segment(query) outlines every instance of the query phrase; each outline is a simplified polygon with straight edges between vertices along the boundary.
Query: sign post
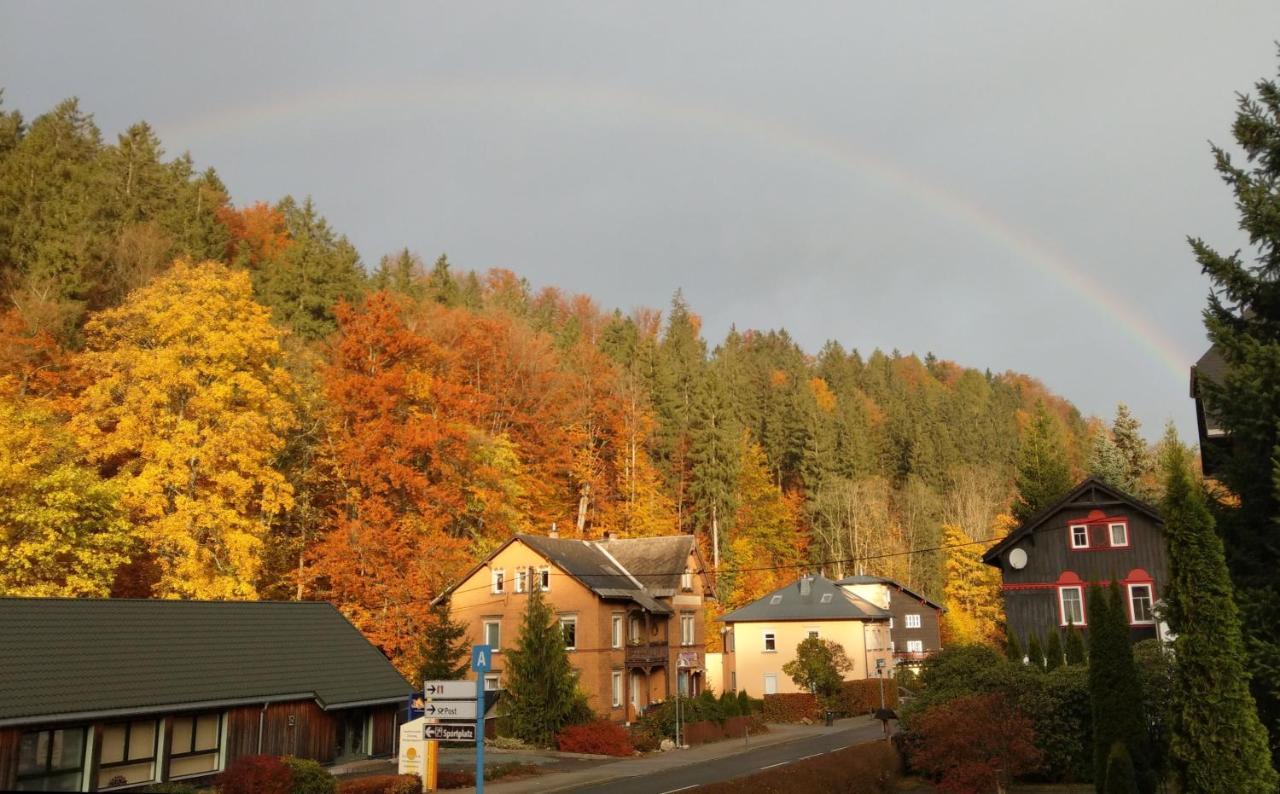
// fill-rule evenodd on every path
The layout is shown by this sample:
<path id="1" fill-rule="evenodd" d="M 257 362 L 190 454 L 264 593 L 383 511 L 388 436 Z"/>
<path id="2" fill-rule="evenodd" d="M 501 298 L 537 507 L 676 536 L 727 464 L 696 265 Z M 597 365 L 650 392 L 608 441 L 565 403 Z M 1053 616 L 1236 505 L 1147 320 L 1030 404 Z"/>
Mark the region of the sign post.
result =
<path id="1" fill-rule="evenodd" d="M 475 711 L 476 773 L 476 794 L 484 794 L 484 681 L 485 675 L 491 666 L 491 647 L 487 645 L 475 645 L 472 650 L 471 669 L 476 674 L 475 689 L 476 706 Z"/>

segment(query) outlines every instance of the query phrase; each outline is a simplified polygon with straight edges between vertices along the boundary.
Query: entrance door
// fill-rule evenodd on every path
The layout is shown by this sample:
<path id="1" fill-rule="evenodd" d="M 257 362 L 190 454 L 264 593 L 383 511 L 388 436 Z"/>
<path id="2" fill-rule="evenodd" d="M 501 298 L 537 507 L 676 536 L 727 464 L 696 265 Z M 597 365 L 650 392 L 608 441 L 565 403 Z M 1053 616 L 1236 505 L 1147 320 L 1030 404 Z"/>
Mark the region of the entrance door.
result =
<path id="1" fill-rule="evenodd" d="M 369 714 L 368 710 L 352 709 L 341 713 L 338 728 L 338 751 L 337 755 L 339 759 L 350 759 L 368 756 L 366 731 Z"/>
<path id="2" fill-rule="evenodd" d="M 776 674 L 770 673 L 764 674 L 764 694 L 777 694 L 777 678 Z"/>

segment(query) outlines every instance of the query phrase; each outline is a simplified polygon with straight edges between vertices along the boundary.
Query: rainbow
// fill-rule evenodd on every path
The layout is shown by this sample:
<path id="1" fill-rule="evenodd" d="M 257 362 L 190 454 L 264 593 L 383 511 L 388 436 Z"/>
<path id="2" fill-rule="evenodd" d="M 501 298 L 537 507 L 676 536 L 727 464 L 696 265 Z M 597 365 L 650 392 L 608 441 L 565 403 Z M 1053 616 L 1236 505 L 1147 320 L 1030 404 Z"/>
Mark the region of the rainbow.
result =
<path id="1" fill-rule="evenodd" d="M 157 125 L 166 140 L 190 143 L 301 120 L 331 121 L 335 114 L 364 113 L 375 119 L 398 107 L 439 105 L 443 108 L 474 106 L 527 107 L 545 112 L 559 107 L 581 111 L 585 107 L 614 119 L 696 128 L 761 144 L 788 157 L 804 156 L 871 181 L 973 231 L 990 242 L 1010 252 L 1074 294 L 1152 354 L 1179 380 L 1184 380 L 1191 357 L 1132 305 L 1123 304 L 1112 291 L 1061 253 L 967 197 L 939 183 L 926 180 L 901 165 L 861 152 L 844 139 L 762 116 L 620 88 L 561 82 L 453 80 L 385 83 L 374 86 L 336 86 L 248 104 L 229 111 L 212 112 Z"/>

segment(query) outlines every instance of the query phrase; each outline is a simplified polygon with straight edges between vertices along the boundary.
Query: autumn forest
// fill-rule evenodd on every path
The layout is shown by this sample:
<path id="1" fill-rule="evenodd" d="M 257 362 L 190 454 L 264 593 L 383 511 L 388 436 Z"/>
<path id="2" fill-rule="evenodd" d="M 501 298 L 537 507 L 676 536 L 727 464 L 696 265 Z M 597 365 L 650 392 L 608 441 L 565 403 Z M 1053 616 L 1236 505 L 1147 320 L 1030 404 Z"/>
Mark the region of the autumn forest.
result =
<path id="1" fill-rule="evenodd" d="M 1154 488 L 1149 449 L 1123 405 L 1113 420 L 1090 419 L 1026 374 L 982 371 L 926 355 L 847 349 L 834 340 L 815 352 L 801 349 L 784 330 L 736 330 L 710 341 L 678 289 L 665 309 L 617 310 L 556 287 L 535 288 L 516 273 L 401 250 L 367 263 L 310 201 L 288 197 L 236 207 L 214 169 L 198 170 L 189 155 L 170 158 L 145 122 L 107 141 L 87 111 L 71 99 L 32 119 L 0 106 L 0 531 L 0 595 L 331 600 L 406 670 L 414 666 L 430 598 L 511 533 L 559 531 L 562 537 L 694 533 L 708 561 L 718 560 L 716 611 L 732 610 L 813 566 L 832 574 L 885 574 L 946 603 L 952 637 L 1000 642 L 998 573 L 978 563 L 978 554 L 1046 494 L 1091 471 L 1144 495 Z"/>

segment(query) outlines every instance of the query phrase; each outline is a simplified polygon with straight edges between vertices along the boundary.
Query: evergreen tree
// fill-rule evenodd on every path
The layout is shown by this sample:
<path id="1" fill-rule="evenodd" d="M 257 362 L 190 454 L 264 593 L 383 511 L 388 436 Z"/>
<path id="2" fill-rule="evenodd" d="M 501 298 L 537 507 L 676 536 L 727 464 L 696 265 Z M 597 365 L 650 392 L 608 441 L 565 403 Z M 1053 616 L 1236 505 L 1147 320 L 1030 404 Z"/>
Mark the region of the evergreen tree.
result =
<path id="1" fill-rule="evenodd" d="M 1019 522 L 1023 522 L 1064 495 L 1073 485 L 1065 447 L 1065 440 L 1059 426 L 1042 401 L 1037 401 L 1031 422 L 1020 440 L 1016 481 L 1018 496 L 1013 507 L 1014 516 Z"/>
<path id="2" fill-rule="evenodd" d="M 1059 631 L 1055 628 L 1050 628 L 1048 641 L 1045 652 L 1046 662 L 1046 670 L 1052 671 L 1062 666 L 1064 662 L 1064 652 L 1061 637 Z"/>
<path id="3" fill-rule="evenodd" d="M 741 429 L 734 416 L 724 381 L 713 371 L 698 384 L 696 407 L 696 424 L 691 428 L 690 469 L 690 490 L 694 519 L 694 532 L 705 538 L 718 566 L 721 554 L 721 546 L 733 524 L 733 516 L 737 506 L 736 486 L 740 469 Z"/>
<path id="4" fill-rule="evenodd" d="M 1169 750 L 1187 793 L 1214 792 L 1275 791 L 1278 783 L 1263 728 L 1249 690 L 1240 617 L 1234 602 L 1222 542 L 1216 533 L 1202 488 L 1192 479 L 1187 450 L 1178 443 L 1172 426 L 1167 432 L 1162 466 L 1165 478 L 1164 527 L 1170 561 L 1171 580 L 1164 597 L 1169 625 L 1174 633 L 1174 667 L 1175 711 Z"/>
<path id="5" fill-rule="evenodd" d="M 548 745 L 556 733 L 572 720 L 579 706 L 577 694 L 577 674 L 570 664 L 565 647 L 565 637 L 553 611 L 544 599 L 539 588 L 531 587 L 516 647 L 506 650 L 506 687 L 499 703 L 503 715 L 508 719 L 513 735 L 522 740 L 540 746 Z"/>
<path id="6" fill-rule="evenodd" d="M 1108 755 L 1105 783 L 1101 790 L 1108 794 L 1139 794 L 1135 769 L 1130 755 L 1124 743 L 1117 741 L 1114 742 Z"/>
<path id="7" fill-rule="evenodd" d="M 1223 449 L 1211 447 L 1203 451 L 1217 462 L 1216 476 L 1235 497 L 1214 506 L 1242 619 L 1253 693 L 1269 733 L 1273 757 L 1280 758 L 1280 608 L 1280 577 L 1275 576 L 1280 564 L 1280 388 L 1280 276 L 1280 161 L 1275 144 L 1280 138 L 1280 81 L 1266 80 L 1256 83 L 1256 97 L 1240 96 L 1232 134 L 1245 154 L 1245 163 L 1238 165 L 1223 148 L 1213 147 L 1216 170 L 1233 191 L 1240 222 L 1254 250 L 1246 258 L 1238 251 L 1222 255 L 1198 238 L 1191 241 L 1196 260 L 1213 283 L 1204 319 L 1209 338 L 1227 366 L 1221 382 L 1197 380 L 1207 413 L 1213 416 L 1231 442 Z"/>
<path id="8" fill-rule="evenodd" d="M 1124 483 L 1116 486 L 1129 493 L 1141 496 L 1143 479 L 1150 472 L 1152 465 L 1146 441 L 1142 436 L 1140 422 L 1133 417 L 1124 403 L 1119 403 L 1117 407 L 1112 429 L 1114 444 L 1123 462 L 1124 470 Z"/>
<path id="9" fill-rule="evenodd" d="M 1065 650 L 1064 654 L 1066 664 L 1070 666 L 1081 665 L 1085 663 L 1086 659 L 1084 642 L 1081 632 L 1069 623 L 1066 629 L 1067 634 L 1065 644 Z"/>
<path id="10" fill-rule="evenodd" d="M 427 278 L 426 293 L 436 302 L 446 306 L 458 306 L 461 302 L 461 291 L 458 283 L 450 271 L 450 265 L 445 254 L 440 254 Z"/>
<path id="11" fill-rule="evenodd" d="M 1021 664 L 1024 660 L 1024 656 L 1023 651 L 1014 632 L 1010 630 L 1007 634 L 1006 641 L 1006 658 L 1014 662 Z"/>
<path id="12" fill-rule="evenodd" d="M 1130 475 L 1126 461 L 1118 447 L 1104 427 L 1099 427 L 1090 438 L 1087 466 L 1090 474 L 1106 483 L 1127 493 L 1133 493 L 1135 484 Z"/>
<path id="13" fill-rule="evenodd" d="M 1117 581 L 1107 590 L 1092 585 L 1088 598 L 1089 638 L 1089 690 L 1094 729 L 1094 782 L 1100 794 L 1104 793 L 1112 745 L 1117 742 L 1124 743 L 1131 757 L 1141 792 L 1149 794 L 1155 790 L 1155 780 L 1150 771 L 1147 728 L 1140 683 L 1133 657 L 1123 599 Z"/>
<path id="14" fill-rule="evenodd" d="M 1045 657 L 1042 644 L 1038 633 L 1031 633 L 1028 645 L 1028 664 L 1034 669 L 1042 671 L 1045 667 Z"/>
<path id="15" fill-rule="evenodd" d="M 469 666 L 469 645 L 466 639 L 467 626 L 464 622 L 451 620 L 448 603 L 442 600 L 432 607 L 430 623 L 423 632 L 419 650 L 421 660 L 416 680 L 411 682 L 415 689 L 425 681 L 436 680 L 456 680 L 464 678 Z"/>
<path id="16" fill-rule="evenodd" d="M 418 256 L 410 252 L 407 247 L 393 256 L 384 256 L 380 261 L 378 267 L 370 279 L 370 286 L 376 290 L 384 290 L 408 296 L 412 299 L 419 300 L 427 294 L 427 286 L 422 263 Z"/>

